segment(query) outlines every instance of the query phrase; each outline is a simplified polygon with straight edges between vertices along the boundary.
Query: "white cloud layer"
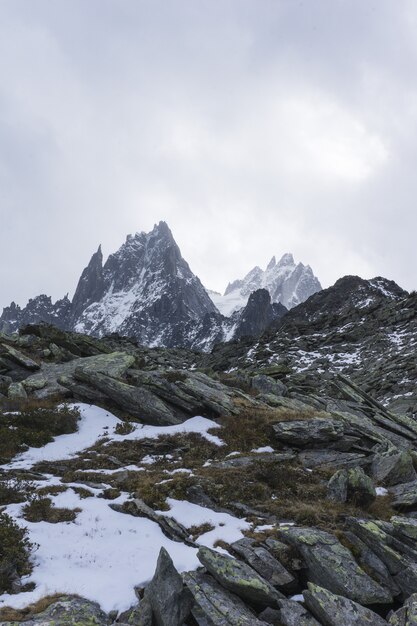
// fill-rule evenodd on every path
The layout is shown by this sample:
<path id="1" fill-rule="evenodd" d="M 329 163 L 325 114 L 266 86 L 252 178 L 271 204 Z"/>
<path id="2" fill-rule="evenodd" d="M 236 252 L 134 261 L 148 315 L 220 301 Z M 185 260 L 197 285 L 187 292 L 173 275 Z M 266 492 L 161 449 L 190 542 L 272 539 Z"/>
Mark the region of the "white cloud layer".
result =
<path id="1" fill-rule="evenodd" d="M 77 0 L 0 0 L 0 306 L 15 300 L 21 304 L 43 291 L 57 298 L 74 289 L 79 275 L 100 241 L 108 254 L 118 248 L 129 231 L 148 230 L 160 219 L 167 220 L 186 259 L 207 286 L 219 290 L 257 264 L 266 264 L 272 255 L 292 251 L 297 259 L 310 264 L 326 287 L 344 274 L 383 275 L 410 289 L 417 287 L 414 273 L 417 214 L 414 208 L 417 186 L 414 163 L 417 155 L 417 8 L 412 0 L 317 0 L 313 2 L 288 0 Z"/>

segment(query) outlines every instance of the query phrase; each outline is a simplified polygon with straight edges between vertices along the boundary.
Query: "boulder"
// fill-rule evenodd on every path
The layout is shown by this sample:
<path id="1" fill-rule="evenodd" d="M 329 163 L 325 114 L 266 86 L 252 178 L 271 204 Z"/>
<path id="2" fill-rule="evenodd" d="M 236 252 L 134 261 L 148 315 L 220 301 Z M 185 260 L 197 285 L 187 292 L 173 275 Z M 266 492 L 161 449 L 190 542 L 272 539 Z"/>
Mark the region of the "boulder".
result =
<path id="1" fill-rule="evenodd" d="M 278 600 L 285 597 L 273 587 L 269 582 L 264 579 L 251 567 L 245 563 L 226 555 L 217 552 L 206 547 L 201 547 L 198 552 L 197 556 L 201 563 L 207 570 L 224 588 L 240 597 L 246 601 L 262 608 L 271 607 L 278 607 Z"/>
<path id="2" fill-rule="evenodd" d="M 97 626 L 107 626 L 112 622 L 107 615 L 101 610 L 98 604 L 79 597 L 64 596 L 52 604 L 45 610 L 25 622 L 25 626 L 51 626 L 55 625 L 64 626 L 86 625 Z M 16 621 L 10 622 L 0 622 L 0 626 L 16 626 Z"/>
<path id="3" fill-rule="evenodd" d="M 252 378 L 251 382 L 251 386 L 258 391 L 263 394 L 271 394 L 278 397 L 286 395 L 287 389 L 285 384 L 278 380 L 274 380 L 272 377 L 261 374 L 257 374 Z"/>
<path id="4" fill-rule="evenodd" d="M 136 386 L 147 389 L 164 401 L 176 407 L 177 411 L 186 416 L 202 414 L 208 417 L 214 417 L 237 414 L 237 410 L 234 403 L 235 394 L 245 397 L 246 402 L 254 406 L 258 405 L 254 399 L 211 378 L 204 373 L 184 370 L 168 370 L 152 371 L 129 370 L 129 378 Z"/>
<path id="5" fill-rule="evenodd" d="M 0 346 L 0 348 L 4 356 L 5 356 L 18 365 L 23 368 L 33 371 L 39 370 L 40 368 L 39 364 L 25 355 L 21 352 L 9 345 L 2 343 Z"/>
<path id="6" fill-rule="evenodd" d="M 334 592 L 366 605 L 391 603 L 393 599 L 391 594 L 363 571 L 358 565 L 349 550 L 340 543 L 336 537 L 324 531 L 313 528 L 301 528 L 291 527 L 279 530 L 279 535 L 283 540 L 297 548 L 303 559 L 307 569 L 307 579 Z"/>
<path id="7" fill-rule="evenodd" d="M 417 480 L 410 482 L 396 485 L 388 489 L 389 493 L 393 496 L 392 502 L 392 506 L 403 510 L 406 509 L 413 509 L 417 508 Z"/>
<path id="8" fill-rule="evenodd" d="M 14 382 L 9 385 L 8 392 L 8 398 L 12 400 L 23 400 L 27 399 L 27 394 L 25 389 L 22 383 L 18 382 Z"/>
<path id="9" fill-rule="evenodd" d="M 376 499 L 376 490 L 370 477 L 366 475 L 362 468 L 356 467 L 357 468 L 344 469 L 340 470 L 333 475 L 329 481 L 327 489 L 327 497 L 331 500 L 339 502 L 351 502 L 356 505 L 365 507 L 370 505 Z"/>
<path id="10" fill-rule="evenodd" d="M 261 546 L 257 546 L 255 541 L 248 538 L 244 538 L 230 545 L 233 551 L 241 557 L 257 572 L 273 586 L 282 591 L 290 589 L 294 587 L 295 579 L 293 575 L 265 548 Z"/>
<path id="11" fill-rule="evenodd" d="M 198 609 L 198 614 L 203 617 L 197 623 L 212 626 L 264 626 L 265 623 L 257 619 L 255 614 L 246 606 L 240 598 L 229 592 L 220 585 L 210 576 L 196 572 L 190 572 L 183 575 L 185 584 L 191 592 Z"/>
<path id="12" fill-rule="evenodd" d="M 22 383 L 26 390 L 31 391 L 42 389 L 47 385 L 47 379 L 43 374 L 39 373 L 24 379 Z"/>
<path id="13" fill-rule="evenodd" d="M 395 534 L 402 540 L 416 542 L 417 540 L 417 520 L 412 518 L 393 516 L 390 521 L 393 526 Z"/>
<path id="14" fill-rule="evenodd" d="M 417 622 L 417 594 L 412 594 L 405 602 L 403 606 L 398 611 L 392 612 L 389 616 L 388 623 L 392 626 L 416 626 Z"/>
<path id="15" fill-rule="evenodd" d="M 298 602 L 287 600 L 282 600 L 280 603 L 280 623 L 283 626 L 321 626 L 320 624 L 303 605 Z"/>
<path id="16" fill-rule="evenodd" d="M 280 442 L 298 447 L 302 447 L 306 446 L 311 447 L 317 444 L 321 444 L 336 441 L 342 438 L 344 434 L 344 426 L 342 421 L 333 419 L 329 418 L 313 418 L 302 420 L 298 420 L 279 422 L 273 425 L 275 436 Z"/>
<path id="17" fill-rule="evenodd" d="M 390 451 L 380 454 L 376 454 L 373 460 L 371 468 L 372 476 L 375 482 L 383 484 L 385 486 L 393 486 L 398 484 L 411 482 L 416 480 L 416 474 L 410 454 L 405 451 L 401 451 L 393 447 Z"/>
<path id="18" fill-rule="evenodd" d="M 347 528 L 350 530 L 365 543 L 386 566 L 391 576 L 402 592 L 405 597 L 413 593 L 417 592 L 417 551 L 415 554 L 413 549 L 395 539 L 393 535 L 395 529 L 392 525 L 376 520 L 367 520 L 352 518 L 348 518 L 346 522 Z"/>
<path id="19" fill-rule="evenodd" d="M 171 559 L 167 551 L 163 548 L 161 548 L 158 559 L 155 573 L 153 578 L 146 590 L 146 597 L 152 608 L 153 616 L 157 626 L 182 626 L 184 622 L 190 614 L 192 602 L 192 597 L 188 589 L 184 588 L 183 580 L 175 568 Z"/>
<path id="20" fill-rule="evenodd" d="M 315 615 L 323 626 L 363 626 L 387 626 L 387 622 L 376 613 L 347 598 L 333 593 L 312 583 L 308 583 L 308 590 L 303 592 L 304 597 L 307 608 Z"/>
<path id="21" fill-rule="evenodd" d="M 305 467 L 311 469 L 318 467 L 326 467 L 339 468 L 363 466 L 367 466 L 369 461 L 365 454 L 359 453 L 347 452 L 325 449 L 317 449 L 315 450 L 305 450 L 299 453 L 298 458 L 301 464 Z"/>
<path id="22" fill-rule="evenodd" d="M 398 585 L 393 578 L 384 562 L 360 539 L 353 532 L 345 531 L 343 536 L 349 547 L 354 554 L 356 560 L 360 566 L 378 582 L 384 587 L 388 589 L 394 597 L 398 596 L 401 591 Z"/>
<path id="23" fill-rule="evenodd" d="M 128 626 L 153 626 L 152 608 L 150 603 L 145 594 L 145 595 L 137 605 L 120 614 L 117 621 L 118 624 L 125 624 Z"/>
<path id="24" fill-rule="evenodd" d="M 76 379 L 86 383 L 102 392 L 119 407 L 148 424 L 155 425 L 171 425 L 180 423 L 186 419 L 186 416 L 179 417 L 177 413 L 158 397 L 146 388 L 140 388 L 130 385 L 104 374 L 83 368 L 76 369 L 75 374 Z"/>

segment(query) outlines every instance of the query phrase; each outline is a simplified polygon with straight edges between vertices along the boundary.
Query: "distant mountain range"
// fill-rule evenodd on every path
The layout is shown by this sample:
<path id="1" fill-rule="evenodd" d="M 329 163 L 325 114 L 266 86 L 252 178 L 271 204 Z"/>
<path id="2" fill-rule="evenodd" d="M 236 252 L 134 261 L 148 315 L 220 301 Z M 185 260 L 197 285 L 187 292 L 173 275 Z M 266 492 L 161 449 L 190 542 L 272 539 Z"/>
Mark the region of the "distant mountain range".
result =
<path id="1" fill-rule="evenodd" d="M 258 336 L 274 321 L 286 313 L 287 309 L 303 301 L 322 287 L 310 267 L 295 263 L 291 254 L 285 254 L 277 264 L 274 257 L 264 272 L 256 266 L 245 278 L 229 283 L 224 296 L 208 291 L 183 258 L 167 224 L 160 221 L 149 234 L 143 232 L 127 236 L 125 243 L 103 263 L 101 247 L 93 254 L 89 263 L 82 273 L 72 301 L 66 297 L 54 303 L 44 294 L 30 300 L 23 309 L 14 303 L 4 309 L 0 319 L 0 329 L 4 332 L 12 332 L 27 324 L 43 322 L 53 324 L 62 329 L 100 336 L 116 333 L 133 337 L 141 344 L 152 347 L 185 347 L 208 351 L 217 343 L 247 336 Z"/>
<path id="2" fill-rule="evenodd" d="M 229 283 L 223 296 L 213 291 L 208 292 L 219 311 L 225 316 L 229 316 L 246 305 L 251 294 L 258 289 L 266 289 L 270 294 L 272 302 L 278 302 L 290 309 L 304 301 L 312 295 L 322 289 L 320 282 L 314 275 L 310 266 L 306 266 L 301 263 L 296 264 L 292 254 L 286 252 L 277 264 L 275 256 L 270 261 L 265 271 L 256 266 L 242 279 Z"/>

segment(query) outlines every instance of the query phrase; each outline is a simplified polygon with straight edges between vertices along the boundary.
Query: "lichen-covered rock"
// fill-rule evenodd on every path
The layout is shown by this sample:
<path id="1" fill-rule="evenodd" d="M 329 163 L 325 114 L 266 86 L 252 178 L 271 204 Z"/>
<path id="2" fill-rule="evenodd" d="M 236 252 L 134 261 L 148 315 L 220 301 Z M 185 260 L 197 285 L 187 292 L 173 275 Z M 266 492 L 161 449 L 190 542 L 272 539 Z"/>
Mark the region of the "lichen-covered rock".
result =
<path id="1" fill-rule="evenodd" d="M 372 475 L 375 481 L 386 486 L 392 486 L 403 483 L 408 483 L 414 481 L 417 477 L 410 454 L 406 451 L 401 451 L 395 448 L 393 448 L 387 452 L 375 455 L 371 468 Z"/>
<path id="2" fill-rule="evenodd" d="M 387 604 L 393 601 L 392 595 L 363 571 L 358 565 L 349 550 L 342 545 L 334 536 L 326 532 L 313 528 L 299 528 L 292 527 L 279 530 L 279 536 L 298 549 L 306 565 L 308 580 L 325 587 L 335 593 L 343 595 L 362 604 Z"/>
<path id="3" fill-rule="evenodd" d="M 416 543 L 417 539 L 417 520 L 412 518 L 393 516 L 390 521 L 393 526 L 395 532 L 401 539 L 410 540 Z"/>
<path id="4" fill-rule="evenodd" d="M 30 620 L 25 622 L 25 626 L 108 626 L 111 622 L 108 616 L 102 611 L 97 603 L 89 601 L 83 598 L 64 596 L 52 604 L 44 611 L 36 615 Z M 22 622 L 16 622 L 0 622 L 0 626 L 19 626 Z"/>
<path id="5" fill-rule="evenodd" d="M 314 418 L 302 420 L 296 420 L 284 422 L 280 422 L 273 425 L 275 437 L 281 442 L 300 447 L 331 442 L 341 439 L 344 433 L 344 425 L 342 421 L 333 419 L 329 418 Z"/>
<path id="6" fill-rule="evenodd" d="M 413 594 L 407 599 L 402 607 L 398 611 L 392 612 L 389 616 L 388 623 L 392 626 L 417 626 L 417 594 Z"/>
<path id="7" fill-rule="evenodd" d="M 389 488 L 389 492 L 393 497 L 392 506 L 401 510 L 408 509 L 413 509 L 417 508 L 417 480 L 414 481 L 397 485 Z"/>
<path id="8" fill-rule="evenodd" d="M 271 377 L 266 375 L 261 374 L 257 374 L 252 378 L 251 382 L 251 386 L 255 389 L 261 393 L 266 394 L 271 394 L 279 397 L 285 395 L 287 391 L 286 385 L 279 380 L 275 380 Z"/>
<path id="9" fill-rule="evenodd" d="M 175 568 L 171 558 L 165 549 L 161 548 L 158 559 L 155 573 L 153 578 L 146 590 L 146 597 L 152 608 L 153 616 L 157 626 L 182 626 L 190 613 L 192 602 L 192 597 L 188 589 L 184 588 L 183 580 Z"/>
<path id="10" fill-rule="evenodd" d="M 245 563 L 233 558 L 219 553 L 206 547 L 201 547 L 197 555 L 200 561 L 211 575 L 225 588 L 243 599 L 260 607 L 278 607 L 278 601 L 285 597 L 273 587 L 269 582 L 264 579 L 251 567 Z"/>
<path id="11" fill-rule="evenodd" d="M 280 601 L 280 623 L 283 626 L 321 626 L 320 624 L 306 608 L 298 602 L 288 600 Z"/>
<path id="12" fill-rule="evenodd" d="M 138 604 L 125 611 L 118 616 L 118 623 L 128 626 L 153 626 L 152 608 L 149 601 L 145 595 Z"/>
<path id="13" fill-rule="evenodd" d="M 298 458 L 301 464 L 305 467 L 311 469 L 318 467 L 345 468 L 350 467 L 365 466 L 369 464 L 367 457 L 363 453 L 345 452 L 323 448 L 322 449 L 304 450 L 298 454 Z"/>
<path id="14" fill-rule="evenodd" d="M 387 626 L 387 622 L 376 613 L 347 598 L 333 593 L 312 583 L 308 583 L 308 590 L 303 592 L 304 597 L 307 607 L 318 619 L 323 626 Z"/>
<path id="15" fill-rule="evenodd" d="M 377 520 L 366 520 L 353 518 L 349 518 L 346 523 L 348 528 L 364 542 L 381 560 L 386 566 L 389 572 L 405 597 L 413 593 L 417 592 L 417 562 L 415 558 L 413 549 L 403 544 L 399 541 L 395 541 L 394 535 L 394 526 Z M 398 549 L 402 550 L 401 554 Z"/>
<path id="16" fill-rule="evenodd" d="M 281 591 L 291 589 L 295 582 L 295 578 L 268 550 L 261 546 L 257 546 L 255 541 L 248 538 L 244 538 L 230 545 L 234 552 L 244 559 L 248 564 L 266 580 Z"/>
<path id="17" fill-rule="evenodd" d="M 31 391 L 43 389 L 47 384 L 47 378 L 40 373 L 38 373 L 23 380 L 22 383 L 26 390 Z"/>
<path id="18" fill-rule="evenodd" d="M 356 467 L 357 468 L 344 469 L 340 470 L 333 475 L 329 481 L 327 489 L 327 497 L 331 500 L 341 502 L 351 502 L 356 505 L 365 507 L 370 505 L 376 499 L 376 490 L 370 477 L 366 475 L 362 468 Z"/>
<path id="19" fill-rule="evenodd" d="M 28 357 L 21 352 L 9 345 L 4 343 L 0 344 L 0 349 L 3 354 L 18 365 L 24 368 L 32 371 L 39 370 L 40 366 L 32 359 Z"/>
<path id="20" fill-rule="evenodd" d="M 401 592 L 400 588 L 391 575 L 389 570 L 385 564 L 369 547 L 369 546 L 360 539 L 352 532 L 348 531 L 344 531 L 343 536 L 351 551 L 355 554 L 355 558 L 359 565 L 375 580 L 388 589 L 394 597 L 398 596 Z"/>
<path id="21" fill-rule="evenodd" d="M 12 400 L 23 400 L 27 399 L 27 394 L 25 389 L 22 383 L 18 382 L 14 382 L 9 385 L 8 392 L 8 398 Z"/>
<path id="22" fill-rule="evenodd" d="M 133 416 L 141 419 L 146 423 L 154 425 L 171 425 L 181 423 L 186 417 L 180 418 L 176 413 L 154 394 L 144 387 L 136 387 L 115 379 L 107 375 L 94 371 L 86 370 L 85 367 L 76 369 L 75 374 L 76 378 L 96 388 L 119 406 Z"/>
<path id="23" fill-rule="evenodd" d="M 211 626 L 264 626 L 265 623 L 257 619 L 255 614 L 244 603 L 240 598 L 229 592 L 220 585 L 210 576 L 196 572 L 190 572 L 183 575 L 185 583 L 191 592 L 205 623 Z"/>

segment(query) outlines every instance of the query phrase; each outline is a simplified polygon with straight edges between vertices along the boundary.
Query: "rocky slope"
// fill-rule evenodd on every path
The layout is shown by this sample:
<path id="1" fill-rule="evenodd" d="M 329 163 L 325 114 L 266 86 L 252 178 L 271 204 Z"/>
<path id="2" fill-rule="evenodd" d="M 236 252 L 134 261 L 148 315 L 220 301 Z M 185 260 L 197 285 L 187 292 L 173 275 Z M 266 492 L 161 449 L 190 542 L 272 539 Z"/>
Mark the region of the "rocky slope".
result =
<path id="1" fill-rule="evenodd" d="M 414 293 L 409 294 L 393 282 L 383 278 L 365 280 L 352 276 L 341 279 L 333 286 L 316 294 L 284 316 L 255 342 L 250 340 L 218 346 L 204 361 L 207 366 L 223 369 L 243 368 L 247 369 L 280 365 L 291 369 L 306 386 L 318 378 L 323 389 L 328 387 L 327 380 L 337 373 L 343 373 L 371 393 L 382 402 L 397 410 L 413 414 L 417 411 L 415 346 L 417 339 L 417 298 Z"/>
<path id="2" fill-rule="evenodd" d="M 26 327 L 18 336 L 0 338 L 2 422 L 0 444 L 0 532 L 17 533 L 19 527 L 27 527 L 32 566 L 25 570 L 7 546 L 1 562 L 0 608 L 0 625 L 11 626 L 22 617 L 33 625 L 92 623 L 191 626 L 258 625 L 361 626 L 366 624 L 411 626 L 417 618 L 417 473 L 417 422 L 412 416 L 387 409 L 377 398 L 337 370 L 300 372 L 306 366 L 294 356 L 291 365 L 265 363 L 253 347 L 252 357 L 242 356 L 243 368 L 228 372 L 207 367 L 207 356 L 186 350 L 139 347 L 135 341 L 113 337 L 99 339 L 42 325 Z M 280 320 L 274 336 L 284 332 L 295 337 L 306 323 L 310 338 L 321 332 L 335 343 L 333 317 L 358 315 L 370 329 L 389 323 L 413 324 L 414 300 L 390 282 L 347 278 L 323 294 L 313 308 L 311 302 Z M 389 359 L 381 363 L 380 378 L 392 372 Z M 53 408 L 64 400 L 78 403 L 74 409 Z M 44 593 L 61 594 L 63 586 L 68 595 L 42 600 Z M 346 305 L 346 297 L 357 303 L 353 314 Z M 47 444 L 48 427 L 55 440 Z M 21 611 L 29 602 L 38 602 L 32 608 Z M 358 380 L 359 363 L 353 372 Z"/>
<path id="3" fill-rule="evenodd" d="M 280 303 L 289 309 L 303 302 L 315 293 L 321 290 L 320 282 L 314 275 L 310 266 L 306 266 L 301 263 L 296 264 L 292 254 L 287 253 L 283 255 L 279 262 L 273 257 L 264 272 L 260 267 L 256 266 L 243 278 L 229 283 L 223 296 L 214 292 L 208 293 L 222 314 L 229 316 L 234 312 L 245 306 L 251 293 L 259 289 L 265 289 L 270 292 L 272 303 Z"/>
<path id="4" fill-rule="evenodd" d="M 114 333 L 133 337 L 142 344 L 147 346 L 184 347 L 208 351 L 216 343 L 244 336 L 253 331 L 255 337 L 265 330 L 268 324 L 283 314 L 287 310 L 281 305 L 272 305 L 266 296 L 249 301 L 250 292 L 246 290 L 242 310 L 231 318 L 225 317 L 219 312 L 198 278 L 192 272 L 184 259 L 166 223 L 161 222 L 149 233 L 140 233 L 128 236 L 125 243 L 103 263 L 101 247 L 93 255 L 88 265 L 83 271 L 72 301 L 66 297 L 54 303 L 45 294 L 33 299 L 22 309 L 14 303 L 4 309 L 0 321 L 0 331 L 12 332 L 29 323 L 47 322 L 63 329 L 86 333 L 98 337 Z M 307 293 L 295 285 L 300 297 Z M 297 285 L 301 285 L 304 280 L 300 276 Z M 262 285 L 254 285 L 253 292 Z M 246 304 L 250 307 L 243 311 Z"/>

